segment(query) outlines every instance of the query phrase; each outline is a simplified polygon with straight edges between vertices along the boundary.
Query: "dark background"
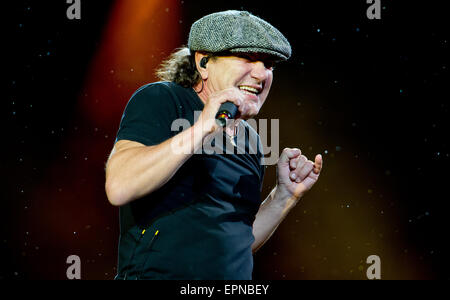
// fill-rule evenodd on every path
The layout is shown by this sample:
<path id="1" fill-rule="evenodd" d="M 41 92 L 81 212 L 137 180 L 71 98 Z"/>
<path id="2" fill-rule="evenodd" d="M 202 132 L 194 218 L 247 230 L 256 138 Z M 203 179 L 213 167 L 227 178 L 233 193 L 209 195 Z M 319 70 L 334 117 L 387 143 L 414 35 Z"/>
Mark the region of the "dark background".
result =
<path id="1" fill-rule="evenodd" d="M 222 3 L 207 1 L 82 1 L 82 20 L 67 20 L 65 1 L 10 1 L 3 12 L 8 24 L 4 41 L 3 69 L 5 93 L 2 97 L 2 224 L 0 234 L 0 279 L 66 279 L 66 257 L 75 254 L 82 259 L 82 279 L 112 279 L 116 271 L 118 232 L 118 209 L 109 205 L 104 192 L 104 165 L 112 148 L 122 112 L 129 97 L 141 85 L 154 81 L 153 70 L 161 60 L 177 47 L 186 44 L 190 26 L 197 19 L 209 13 L 229 9 L 245 9 L 275 25 L 292 42 L 293 59 L 276 67 L 272 91 L 259 117 L 280 119 L 280 147 L 300 147 L 309 158 L 320 152 L 324 157 L 324 170 L 318 183 L 279 227 L 276 233 L 255 256 L 254 279 L 366 279 L 366 257 L 373 254 L 381 256 L 383 279 L 448 279 L 447 238 L 447 172 L 449 164 L 448 133 L 448 93 L 443 82 L 448 83 L 448 34 L 444 27 L 445 9 L 428 2 L 417 8 L 410 4 L 393 6 L 393 1 L 382 0 L 382 20 L 367 20 L 367 1 L 297 1 L 293 2 L 229 1 Z M 269 193 L 275 181 L 275 168 L 269 166 L 265 180 L 264 196 Z"/>

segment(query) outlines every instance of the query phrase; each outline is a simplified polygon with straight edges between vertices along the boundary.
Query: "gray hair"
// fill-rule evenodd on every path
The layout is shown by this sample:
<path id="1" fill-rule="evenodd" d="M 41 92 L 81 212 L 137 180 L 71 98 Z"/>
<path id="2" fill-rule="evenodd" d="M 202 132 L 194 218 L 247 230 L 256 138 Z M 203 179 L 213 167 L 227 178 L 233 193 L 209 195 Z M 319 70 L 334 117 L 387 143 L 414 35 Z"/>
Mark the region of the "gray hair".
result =
<path id="1" fill-rule="evenodd" d="M 186 88 L 193 87 L 201 81 L 201 76 L 197 69 L 195 61 L 195 52 L 191 52 L 188 47 L 177 48 L 166 60 L 164 60 L 161 64 L 156 71 L 156 76 L 162 81 L 167 81 L 174 82 Z"/>

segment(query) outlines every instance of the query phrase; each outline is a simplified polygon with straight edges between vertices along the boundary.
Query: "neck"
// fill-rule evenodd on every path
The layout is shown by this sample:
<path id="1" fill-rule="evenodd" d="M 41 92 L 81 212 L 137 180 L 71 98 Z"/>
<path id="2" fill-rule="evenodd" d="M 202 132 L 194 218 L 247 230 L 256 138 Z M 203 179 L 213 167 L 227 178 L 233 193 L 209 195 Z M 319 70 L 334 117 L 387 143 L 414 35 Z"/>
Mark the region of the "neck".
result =
<path id="1" fill-rule="evenodd" d="M 209 90 L 207 85 L 207 81 L 201 80 L 203 81 L 201 81 L 193 87 L 194 91 L 196 92 L 198 96 L 205 105 L 208 101 L 210 94 L 211 94 Z"/>

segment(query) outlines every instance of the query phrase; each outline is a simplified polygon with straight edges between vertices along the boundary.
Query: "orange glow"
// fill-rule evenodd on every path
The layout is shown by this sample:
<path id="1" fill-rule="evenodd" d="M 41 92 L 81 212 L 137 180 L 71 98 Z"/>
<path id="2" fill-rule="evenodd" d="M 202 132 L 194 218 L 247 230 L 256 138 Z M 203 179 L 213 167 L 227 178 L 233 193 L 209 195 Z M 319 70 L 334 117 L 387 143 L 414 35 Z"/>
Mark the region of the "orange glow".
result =
<path id="1" fill-rule="evenodd" d="M 90 121 L 92 126 L 103 128 L 114 126 L 118 127 L 118 122 L 125 106 L 132 93 L 142 85 L 156 80 L 154 73 L 155 68 L 176 48 L 181 46 L 180 31 L 180 11 L 179 2 L 174 0 L 118 0 L 114 5 L 100 45 L 97 53 L 94 57 L 85 85 L 84 91 L 80 101 L 82 113 Z"/>
<path id="2" fill-rule="evenodd" d="M 43 184 L 36 187 L 31 198 L 45 200 L 40 202 L 39 206 L 43 211 L 39 218 L 30 218 L 21 223 L 20 229 L 26 232 L 30 228 L 43 228 L 47 236 L 52 236 L 39 243 L 40 248 L 49 253 L 54 249 L 71 249 L 70 252 L 83 249 L 83 254 L 87 261 L 96 259 L 96 265 L 86 265 L 83 279 L 106 278 L 113 279 L 115 271 L 114 263 L 117 259 L 116 246 L 118 234 L 117 211 L 108 203 L 104 189 L 105 179 L 105 163 L 112 148 L 115 136 L 125 106 L 134 91 L 144 84 L 155 81 L 154 70 L 175 48 L 180 47 L 180 8 L 177 0 L 118 0 L 114 4 L 96 53 L 93 57 L 80 96 L 73 132 L 60 147 L 64 153 L 58 156 L 43 176 Z M 64 261 L 68 254 L 64 251 L 59 251 L 60 257 L 52 257 L 51 261 Z M 48 269 L 45 276 L 58 278 L 59 273 L 50 274 Z M 101 231 L 100 239 L 94 232 L 95 228 Z M 34 266 L 30 260 L 30 269 Z M 99 253 L 105 253 L 100 258 Z"/>

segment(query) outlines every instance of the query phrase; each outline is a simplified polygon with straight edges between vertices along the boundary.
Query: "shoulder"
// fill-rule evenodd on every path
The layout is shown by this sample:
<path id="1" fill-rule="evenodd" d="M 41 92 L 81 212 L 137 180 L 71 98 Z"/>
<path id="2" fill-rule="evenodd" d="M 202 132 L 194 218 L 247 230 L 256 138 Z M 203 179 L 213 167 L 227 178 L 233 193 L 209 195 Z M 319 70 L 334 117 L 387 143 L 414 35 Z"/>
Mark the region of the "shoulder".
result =
<path id="1" fill-rule="evenodd" d="M 156 106 L 166 108 L 166 109 L 175 106 L 177 102 L 177 95 L 179 92 L 180 87 L 176 84 L 171 82 L 157 82 L 153 83 L 150 83 L 140 87 L 133 93 L 128 102 L 127 105 L 129 109 L 131 106 L 136 107 L 152 107 Z"/>
<path id="2" fill-rule="evenodd" d="M 171 90 L 175 89 L 176 88 L 176 84 L 171 82 L 153 82 L 155 83 L 150 83 L 140 87 L 133 94 L 131 98 L 133 98 L 141 96 L 150 96 L 154 95 L 159 96 L 164 96 L 162 95 L 170 96 L 171 94 Z"/>

